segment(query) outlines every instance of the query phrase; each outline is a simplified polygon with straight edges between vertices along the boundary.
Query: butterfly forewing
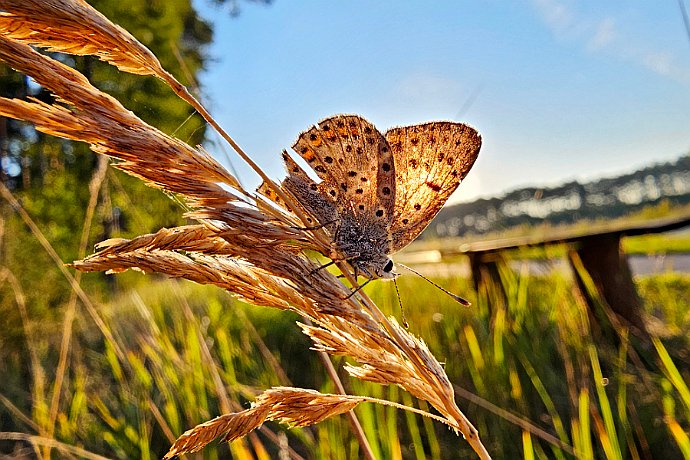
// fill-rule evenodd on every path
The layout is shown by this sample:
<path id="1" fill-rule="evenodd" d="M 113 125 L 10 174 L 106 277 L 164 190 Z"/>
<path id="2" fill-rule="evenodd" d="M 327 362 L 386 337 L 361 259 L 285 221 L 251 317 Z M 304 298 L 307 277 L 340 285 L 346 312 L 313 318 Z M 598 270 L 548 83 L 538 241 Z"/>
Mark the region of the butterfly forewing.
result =
<path id="1" fill-rule="evenodd" d="M 467 174 L 475 161 L 481 145 L 481 138 L 475 129 L 463 124 L 448 122 L 433 122 L 419 125 L 391 129 L 385 135 L 393 154 L 396 172 L 396 195 L 391 226 L 392 244 L 391 252 L 396 252 L 412 242 L 430 222 Z"/>
<path id="2" fill-rule="evenodd" d="M 332 198 L 337 205 L 341 214 L 348 214 L 356 218 L 365 216 L 374 221 L 385 222 L 387 227 L 391 220 L 395 198 L 395 170 L 393 157 L 388 144 L 383 136 L 371 123 L 356 115 L 340 115 L 326 119 L 300 135 L 293 148 L 314 170 L 323 182 L 317 185 L 323 193 Z"/>

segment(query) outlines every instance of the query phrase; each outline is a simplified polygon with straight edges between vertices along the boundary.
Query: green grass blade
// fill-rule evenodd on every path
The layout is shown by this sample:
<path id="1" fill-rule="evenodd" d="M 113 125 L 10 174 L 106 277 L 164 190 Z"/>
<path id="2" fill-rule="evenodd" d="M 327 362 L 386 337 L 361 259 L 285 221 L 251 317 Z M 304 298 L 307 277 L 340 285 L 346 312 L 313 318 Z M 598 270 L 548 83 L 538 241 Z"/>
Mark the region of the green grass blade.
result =
<path id="1" fill-rule="evenodd" d="M 577 444 L 577 450 L 578 458 L 584 460 L 594 460 L 592 439 L 591 438 L 591 426 L 589 412 L 590 401 L 588 389 L 581 389 L 578 399 L 578 431 L 573 437 L 578 439 Z"/>
<path id="2" fill-rule="evenodd" d="M 534 449 L 532 443 L 532 439 L 530 433 L 527 431 L 522 431 L 523 456 L 525 460 L 535 460 Z"/>
<path id="3" fill-rule="evenodd" d="M 664 372 L 678 392 L 690 416 L 690 390 L 668 352 L 661 342 L 658 338 L 653 338 L 652 341 L 656 349 L 662 363 Z"/>
<path id="4" fill-rule="evenodd" d="M 590 345 L 588 348 L 599 404 L 604 422 L 605 429 L 609 439 L 610 447 L 609 455 L 613 459 L 622 460 L 623 457 L 620 448 L 612 411 L 608 397 L 605 390 L 604 379 L 602 374 L 598 356 L 594 346 Z"/>

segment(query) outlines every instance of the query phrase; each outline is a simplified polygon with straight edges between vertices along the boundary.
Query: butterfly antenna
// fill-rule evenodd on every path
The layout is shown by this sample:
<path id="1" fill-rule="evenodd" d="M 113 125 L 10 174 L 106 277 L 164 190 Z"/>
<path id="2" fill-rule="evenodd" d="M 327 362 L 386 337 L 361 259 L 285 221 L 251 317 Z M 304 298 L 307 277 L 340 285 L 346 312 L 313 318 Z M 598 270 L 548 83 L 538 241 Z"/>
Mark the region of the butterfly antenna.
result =
<path id="1" fill-rule="evenodd" d="M 399 291 L 397 283 L 397 281 L 394 277 L 393 280 L 398 300 L 400 306 L 401 316 L 401 320 L 403 324 L 403 326 L 407 329 L 409 329 L 409 324 L 406 319 L 404 309 L 401 301 L 401 297 Z"/>
<path id="2" fill-rule="evenodd" d="M 465 299 L 457 295 L 452 293 L 436 283 L 423 275 L 417 271 L 401 263 L 395 263 L 412 272 L 428 282 L 448 295 L 462 305 L 467 307 L 471 306 L 471 303 Z"/>

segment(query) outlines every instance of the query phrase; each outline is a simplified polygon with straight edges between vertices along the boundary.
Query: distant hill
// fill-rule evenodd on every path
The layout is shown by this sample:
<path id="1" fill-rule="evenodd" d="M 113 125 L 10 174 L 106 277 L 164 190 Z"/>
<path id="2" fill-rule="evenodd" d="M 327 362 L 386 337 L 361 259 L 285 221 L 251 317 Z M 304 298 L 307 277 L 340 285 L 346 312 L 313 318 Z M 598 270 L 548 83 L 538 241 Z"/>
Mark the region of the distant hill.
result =
<path id="1" fill-rule="evenodd" d="M 424 237 L 435 237 L 460 236 L 507 230 L 515 226 L 547 224 L 558 225 L 571 224 L 584 219 L 591 220 L 605 218 L 615 218 L 627 215 L 666 200 L 672 205 L 684 205 L 690 203 L 690 153 L 674 162 L 652 165 L 632 173 L 585 183 L 571 182 L 555 188 L 524 188 L 510 192 L 502 197 L 486 199 L 445 207 L 424 233 Z"/>

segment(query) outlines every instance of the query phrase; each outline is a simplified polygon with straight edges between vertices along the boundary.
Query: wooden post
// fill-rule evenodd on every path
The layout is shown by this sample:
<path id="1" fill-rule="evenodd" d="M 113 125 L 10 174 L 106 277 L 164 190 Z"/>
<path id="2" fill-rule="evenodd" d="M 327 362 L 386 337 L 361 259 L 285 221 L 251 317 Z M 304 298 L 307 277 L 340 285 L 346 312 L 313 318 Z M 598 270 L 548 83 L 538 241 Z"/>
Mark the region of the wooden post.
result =
<path id="1" fill-rule="evenodd" d="M 627 258 L 621 249 L 620 234 L 615 233 L 584 237 L 579 240 L 575 251 L 579 257 L 584 267 L 591 277 L 598 292 L 611 309 L 615 313 L 626 322 L 635 327 L 642 333 L 647 333 L 641 314 L 641 301 L 636 291 Z M 568 257 L 574 272 L 578 286 L 592 313 L 595 314 L 595 300 L 588 294 L 585 284 L 573 263 L 572 257 Z"/>
<path id="2" fill-rule="evenodd" d="M 499 270 L 499 264 L 503 261 L 503 257 L 497 252 L 471 252 L 467 254 L 469 257 L 475 290 L 480 293 L 483 289 L 489 302 L 495 301 L 502 302 L 505 306 L 507 303 L 507 296 L 501 278 Z"/>

